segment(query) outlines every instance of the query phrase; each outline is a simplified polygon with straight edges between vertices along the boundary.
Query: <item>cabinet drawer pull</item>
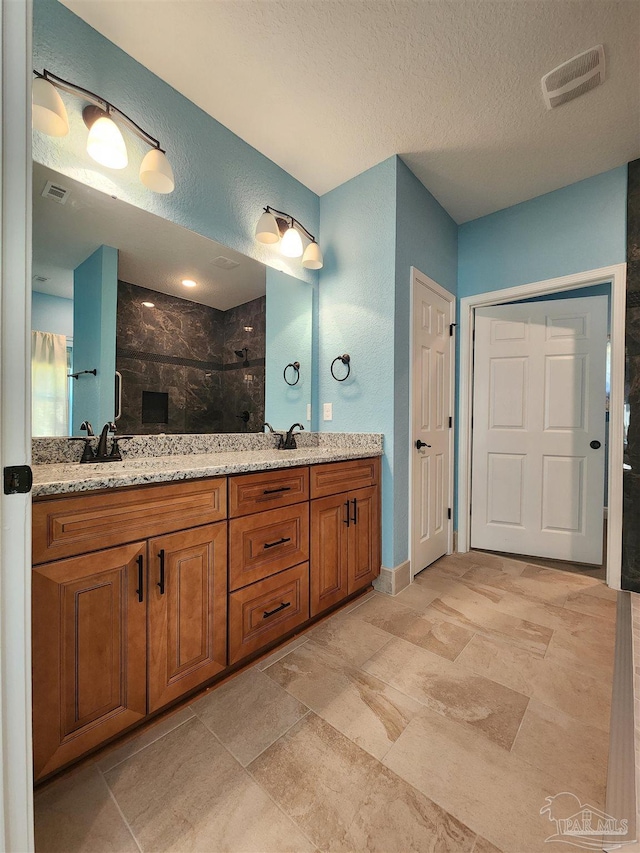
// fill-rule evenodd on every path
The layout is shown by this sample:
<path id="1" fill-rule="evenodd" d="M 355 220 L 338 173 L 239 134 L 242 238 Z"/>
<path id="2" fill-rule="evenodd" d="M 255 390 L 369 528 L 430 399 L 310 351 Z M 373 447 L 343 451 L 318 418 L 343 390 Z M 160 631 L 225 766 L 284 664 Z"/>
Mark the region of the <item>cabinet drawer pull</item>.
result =
<path id="1" fill-rule="evenodd" d="M 357 499 L 354 498 L 352 501 L 353 505 L 353 514 L 352 521 L 354 525 L 357 524 Z"/>
<path id="2" fill-rule="evenodd" d="M 263 547 L 264 549 L 268 549 L 291 541 L 291 537 L 284 537 L 272 543 L 265 543 Z"/>
<path id="3" fill-rule="evenodd" d="M 161 549 L 158 554 L 159 559 L 160 563 L 160 578 L 157 584 L 160 590 L 160 594 L 163 595 L 165 592 L 165 553 L 164 549 Z"/>
<path id="4" fill-rule="evenodd" d="M 291 606 L 291 602 L 283 602 L 277 607 L 271 611 L 265 611 L 263 614 L 263 620 L 285 609 L 290 606 Z"/>
<path id="5" fill-rule="evenodd" d="M 263 494 L 266 495 L 274 494 L 284 492 L 291 490 L 291 487 L 286 487 L 282 486 L 284 487 L 280 487 L 272 489 L 267 489 L 263 490 Z"/>
<path id="6" fill-rule="evenodd" d="M 138 572 L 138 587 L 136 590 L 138 597 L 138 602 L 143 602 L 143 584 L 144 580 L 143 571 L 143 555 L 139 555 L 137 558 Z"/>
<path id="7" fill-rule="evenodd" d="M 348 528 L 350 525 L 351 520 L 350 517 L 350 502 L 351 501 L 347 500 L 344 505 L 346 508 L 346 518 L 342 520 L 346 525 Z"/>

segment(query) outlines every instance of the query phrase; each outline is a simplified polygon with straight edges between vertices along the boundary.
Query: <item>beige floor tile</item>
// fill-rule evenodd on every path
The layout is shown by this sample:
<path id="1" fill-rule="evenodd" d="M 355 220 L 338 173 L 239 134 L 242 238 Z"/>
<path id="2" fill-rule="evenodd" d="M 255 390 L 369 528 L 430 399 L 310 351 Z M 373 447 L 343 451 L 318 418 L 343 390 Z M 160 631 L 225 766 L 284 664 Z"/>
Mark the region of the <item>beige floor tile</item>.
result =
<path id="1" fill-rule="evenodd" d="M 261 671 L 253 667 L 192 704 L 191 708 L 199 718 L 222 742 L 244 767 L 248 764 L 304 715 L 309 709 L 276 684 Z"/>
<path id="2" fill-rule="evenodd" d="M 257 662 L 256 666 L 259 670 L 263 670 L 267 668 L 273 663 L 283 658 L 292 651 L 305 643 L 309 638 L 308 633 L 300 635 L 274 651 L 272 654 Z"/>
<path id="3" fill-rule="evenodd" d="M 546 816 L 539 815 L 547 797 L 559 793 L 555 780 L 489 740 L 481 737 L 469 727 L 462 727 L 428 709 L 422 716 L 414 718 L 382 762 L 393 771 L 500 850 L 509 853 L 541 853 L 550 846 L 543 842 L 554 831 Z"/>
<path id="4" fill-rule="evenodd" d="M 473 833 L 424 796 L 387 770 L 365 752 L 312 713 L 298 724 L 250 765 L 249 770 L 279 804 L 320 848 L 334 853 L 360 851 L 375 853 L 422 853 L 428 851 L 470 851 L 474 842 Z"/>
<path id="5" fill-rule="evenodd" d="M 113 749 L 97 762 L 98 768 L 104 773 L 110 769 L 181 725 L 194 717 L 193 711 L 189 708 L 182 708 L 174 714 L 163 719 L 156 724 L 146 729 L 142 733 L 126 742 L 121 746 Z"/>
<path id="6" fill-rule="evenodd" d="M 470 630 L 505 642 L 543 656 L 552 635 L 552 630 L 542 624 L 514 615 L 503 606 L 504 601 L 493 603 L 477 600 L 463 601 L 444 594 L 441 598 L 437 598 L 424 613 L 427 618 L 444 618 Z"/>
<path id="7" fill-rule="evenodd" d="M 514 594 L 550 602 L 558 606 L 562 606 L 566 600 L 567 596 L 576 587 L 566 584 L 561 584 L 554 580 L 550 581 L 544 575 L 534 579 L 526 576 L 526 568 L 521 574 L 516 576 L 506 574 L 500 570 L 491 567 L 481 566 L 470 570 L 464 577 L 463 581 L 481 584 Z M 540 568 L 540 572 L 547 571 Z"/>
<path id="8" fill-rule="evenodd" d="M 268 669 L 266 674 L 325 720 L 376 758 L 382 758 L 416 713 L 422 712 L 422 705 L 371 675 L 343 662 L 336 656 L 325 652 L 311 641 Z"/>
<path id="9" fill-rule="evenodd" d="M 591 676 L 600 676 L 611 679 L 614 655 L 614 643 L 607 641 L 599 644 L 592 639 L 585 641 L 583 637 L 577 636 L 562 630 L 555 630 L 545 654 L 545 659 L 551 660 L 570 666 Z"/>
<path id="10" fill-rule="evenodd" d="M 476 634 L 454 664 L 463 666 L 468 670 L 538 700 L 579 720 L 608 732 L 611 689 L 611 675 L 594 676 L 546 658 L 542 659 L 523 650 Z"/>
<path id="11" fill-rule="evenodd" d="M 477 836 L 474 847 L 472 853 L 503 853 L 499 850 L 495 846 L 481 836 Z"/>
<path id="12" fill-rule="evenodd" d="M 472 573 L 488 571 L 495 574 L 497 570 L 475 567 L 462 577 L 458 578 L 438 576 L 432 576 L 424 573 L 416 578 L 416 582 L 438 591 L 441 595 L 446 595 L 465 602 L 484 601 L 489 604 L 501 601 L 504 596 L 505 592 L 499 589 L 475 580 Z M 506 580 L 511 576 L 499 572 Z"/>
<path id="13" fill-rule="evenodd" d="M 313 850 L 312 845 L 251 778 L 199 720 L 193 719 L 108 772 L 105 777 L 143 851 L 186 853 L 190 851 L 240 853 L 281 853 Z"/>
<path id="14" fill-rule="evenodd" d="M 415 581 L 393 598 L 394 601 L 412 609 L 419 613 L 423 613 L 439 595 L 439 591 L 422 583 Z"/>
<path id="15" fill-rule="evenodd" d="M 564 607 L 589 616 L 601 617 L 615 623 L 616 615 L 616 601 L 609 598 L 590 595 L 585 591 L 573 593 L 567 597 Z"/>
<path id="16" fill-rule="evenodd" d="M 340 659 L 358 667 L 387 642 L 390 637 L 387 633 L 363 622 L 357 617 L 357 609 L 345 615 L 337 614 L 310 631 L 308 637 L 318 646 L 323 648 L 326 652 L 337 655 Z"/>
<path id="17" fill-rule="evenodd" d="M 138 853 L 138 848 L 135 841 L 120 814 L 99 771 L 93 765 L 56 781 L 35 796 L 35 844 L 37 853 L 130 853 Z"/>
<path id="18" fill-rule="evenodd" d="M 607 586 L 605 583 L 599 583 L 584 589 L 585 594 L 594 596 L 612 601 L 617 602 L 618 592 L 617 590 Z"/>
<path id="19" fill-rule="evenodd" d="M 383 600 L 382 595 L 370 600 L 355 612 L 354 616 L 390 634 L 405 640 L 450 660 L 455 659 L 473 635 L 472 631 L 445 620 L 428 619 L 415 611 L 394 600 Z"/>
<path id="20" fill-rule="evenodd" d="M 439 575 L 445 577 L 459 577 L 465 574 L 470 568 L 478 564 L 473 560 L 473 556 L 470 552 L 466 554 L 455 554 L 442 557 L 434 563 L 424 569 L 415 576 L 419 578 L 426 574 L 430 576 Z"/>
<path id="21" fill-rule="evenodd" d="M 532 699 L 527 709 L 511 751 L 530 764 L 547 773 L 556 779 L 561 790 L 571 790 L 575 786 L 590 795 L 590 804 L 604 808 L 609 740 L 608 732 L 580 722 L 570 716 Z"/>
<path id="22" fill-rule="evenodd" d="M 547 602 L 539 601 L 526 597 L 509 593 L 494 607 L 499 611 L 521 619 L 527 620 L 554 630 L 558 629 L 572 634 L 586 643 L 613 643 L 615 639 L 615 624 L 612 620 L 594 617 L 574 611 L 564 607 L 559 607 Z"/>
<path id="23" fill-rule="evenodd" d="M 364 665 L 365 670 L 421 702 L 433 710 L 482 734 L 507 750 L 511 748 L 528 703 L 528 697 L 505 686 L 478 675 L 471 671 L 399 639 L 393 639 Z"/>
<path id="24" fill-rule="evenodd" d="M 541 581 L 544 585 L 553 584 L 575 590 L 595 589 L 607 586 L 600 580 L 590 576 L 567 572 L 555 569 L 547 568 L 530 563 L 527 563 L 523 571 L 521 576 L 530 580 L 534 580 Z"/>
<path id="25" fill-rule="evenodd" d="M 470 558 L 476 565 L 480 565 L 498 569 L 510 575 L 516 576 L 521 574 L 526 566 L 527 561 L 517 559 L 513 559 L 504 555 L 493 554 L 488 552 L 472 551 L 468 552 Z"/>

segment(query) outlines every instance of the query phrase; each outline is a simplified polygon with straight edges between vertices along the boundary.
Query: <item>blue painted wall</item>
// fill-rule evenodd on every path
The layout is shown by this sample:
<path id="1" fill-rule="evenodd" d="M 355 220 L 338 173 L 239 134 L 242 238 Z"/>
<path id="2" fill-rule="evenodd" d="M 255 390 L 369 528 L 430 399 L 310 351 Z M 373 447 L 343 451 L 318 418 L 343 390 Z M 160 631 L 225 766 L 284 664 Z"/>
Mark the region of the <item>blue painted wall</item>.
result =
<path id="1" fill-rule="evenodd" d="M 458 234 L 458 296 L 462 298 L 467 296 L 625 262 L 627 166 L 623 166 L 495 213 L 461 225 Z"/>
<path id="2" fill-rule="evenodd" d="M 394 420 L 394 550 L 392 565 L 396 566 L 408 558 L 409 544 L 409 490 L 410 424 L 409 395 L 410 361 L 410 321 L 411 303 L 410 270 L 414 266 L 450 292 L 455 294 L 457 281 L 457 240 L 458 228 L 455 222 L 417 179 L 402 160 L 397 157 L 396 202 L 396 234 L 394 392 L 395 409 Z"/>
<path id="3" fill-rule="evenodd" d="M 73 300 L 34 291 L 32 295 L 32 330 L 37 331 L 49 332 L 55 334 L 64 335 L 68 338 L 73 338 Z"/>
<path id="4" fill-rule="evenodd" d="M 306 430 L 311 428 L 311 423 L 307 419 L 307 404 L 311 404 L 312 392 L 312 312 L 315 286 L 268 267 L 266 271 L 266 358 L 265 381 L 265 419 L 276 429 L 287 429 L 295 422 L 302 423 Z M 297 384 L 292 387 L 286 384 L 283 376 L 284 366 L 295 361 L 300 362 L 300 375 Z M 295 381 L 296 375 L 294 369 L 290 368 L 286 371 L 289 383 Z"/>
<path id="5" fill-rule="evenodd" d="M 72 434 L 80 436 L 79 426 L 85 418 L 91 421 L 96 432 L 108 421 L 112 421 L 114 417 L 115 353 L 116 330 L 118 253 L 113 247 L 102 246 L 74 270 L 74 371 L 97 369 L 97 376 L 85 375 L 79 377 L 74 383 L 71 429 Z"/>
<path id="6" fill-rule="evenodd" d="M 321 197 L 320 201 L 321 239 L 325 262 L 318 291 L 318 384 L 319 430 L 380 432 L 385 434 L 385 454 L 383 460 L 382 508 L 383 528 L 382 560 L 385 566 L 393 566 L 394 553 L 393 540 L 394 492 L 393 486 L 394 372 L 395 238 L 396 158 L 392 157 Z M 330 364 L 335 357 L 344 353 L 351 355 L 351 376 L 346 382 L 338 382 L 330 376 Z M 333 421 L 322 421 L 322 404 L 333 403 Z"/>
<path id="7" fill-rule="evenodd" d="M 110 100 L 162 142 L 175 172 L 176 188 L 172 194 L 160 195 L 145 188 L 138 180 L 139 163 L 148 148 L 129 132 L 124 133 L 129 154 L 129 166 L 120 172 L 100 167 L 86 153 L 87 130 L 80 118 L 84 100 L 62 93 L 72 129 L 68 136 L 57 140 L 34 131 L 33 156 L 36 161 L 175 222 L 258 260 L 266 261 L 275 256 L 291 275 L 315 283 L 318 273 L 303 269 L 298 259 L 288 262 L 274 249 L 254 241 L 254 228 L 263 206 L 268 204 L 292 214 L 316 235 L 319 229 L 319 199 L 314 193 L 141 65 L 55 0 L 33 0 L 33 68 L 45 68 Z M 283 128 L 283 133 L 290 133 L 292 128 Z"/>

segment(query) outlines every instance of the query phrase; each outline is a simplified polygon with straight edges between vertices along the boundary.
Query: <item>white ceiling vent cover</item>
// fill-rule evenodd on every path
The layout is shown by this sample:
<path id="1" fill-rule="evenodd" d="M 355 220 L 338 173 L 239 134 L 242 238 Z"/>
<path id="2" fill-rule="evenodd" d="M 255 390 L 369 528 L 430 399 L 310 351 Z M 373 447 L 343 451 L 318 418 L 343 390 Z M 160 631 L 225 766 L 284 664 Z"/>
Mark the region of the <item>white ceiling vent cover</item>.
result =
<path id="1" fill-rule="evenodd" d="M 603 45 L 597 45 L 567 61 L 545 75 L 541 82 L 543 94 L 547 108 L 552 109 L 576 98 L 603 83 L 605 79 L 605 58 Z"/>
<path id="2" fill-rule="evenodd" d="M 221 255 L 212 260 L 212 264 L 220 268 L 228 270 L 232 269 L 240 265 L 238 262 L 225 256 Z"/>
<path id="3" fill-rule="evenodd" d="M 50 181 L 47 182 L 42 193 L 42 197 L 47 198 L 61 204 L 65 204 L 70 193 L 69 190 L 61 186 Z"/>

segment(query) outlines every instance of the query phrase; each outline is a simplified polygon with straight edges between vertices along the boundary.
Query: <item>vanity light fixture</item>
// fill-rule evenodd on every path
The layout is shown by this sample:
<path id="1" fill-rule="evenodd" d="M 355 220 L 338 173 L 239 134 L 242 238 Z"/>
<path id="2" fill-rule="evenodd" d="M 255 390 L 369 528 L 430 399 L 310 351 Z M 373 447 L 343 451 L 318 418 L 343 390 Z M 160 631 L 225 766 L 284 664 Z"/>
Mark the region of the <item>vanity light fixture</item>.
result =
<path id="1" fill-rule="evenodd" d="M 298 221 L 289 214 L 266 206 L 257 224 L 255 235 L 258 241 L 265 244 L 272 245 L 279 243 L 282 254 L 287 257 L 294 258 L 302 256 L 302 266 L 308 269 L 321 269 L 323 265 L 323 256 L 315 237 Z M 303 238 L 309 241 L 303 250 Z"/>
<path id="2" fill-rule="evenodd" d="M 142 183 L 154 192 L 169 193 L 173 191 L 175 184 L 172 168 L 159 142 L 119 109 L 95 93 L 59 77 L 44 69 L 42 73 L 34 70 L 35 77 L 32 90 L 32 105 L 33 125 L 35 129 L 52 136 L 64 136 L 70 131 L 66 109 L 58 90 L 80 97 L 89 102 L 82 112 L 83 119 L 89 130 L 87 142 L 87 152 L 97 162 L 109 168 L 124 169 L 128 163 L 126 144 L 120 126 L 125 127 L 151 147 L 144 157 L 140 167 L 139 176 Z"/>
<path id="3" fill-rule="evenodd" d="M 193 280 L 189 279 L 185 279 L 181 281 L 182 285 L 189 288 L 192 288 L 197 286 L 197 282 Z"/>

